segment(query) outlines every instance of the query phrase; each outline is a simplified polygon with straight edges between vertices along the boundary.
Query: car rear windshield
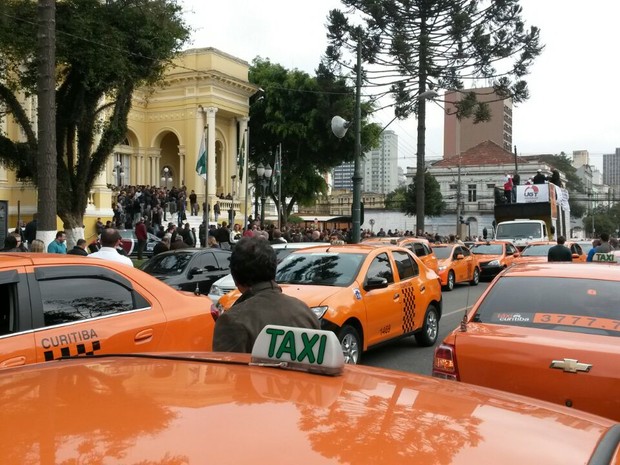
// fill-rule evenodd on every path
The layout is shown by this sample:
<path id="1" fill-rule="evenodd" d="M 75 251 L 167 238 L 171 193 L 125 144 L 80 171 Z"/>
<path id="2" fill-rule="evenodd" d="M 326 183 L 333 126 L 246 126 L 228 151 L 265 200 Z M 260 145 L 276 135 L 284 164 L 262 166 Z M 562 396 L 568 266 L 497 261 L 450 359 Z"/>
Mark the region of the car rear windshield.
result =
<path id="1" fill-rule="evenodd" d="M 527 247 L 522 251 L 521 256 L 542 256 L 547 257 L 549 249 L 555 245 L 553 244 L 544 244 L 539 245 L 531 245 Z"/>
<path id="2" fill-rule="evenodd" d="M 498 225 L 496 235 L 496 239 L 509 239 L 514 238 L 514 239 L 534 237 L 542 237 L 542 231 L 541 224 L 537 223 L 512 223 L 510 224 Z"/>
<path id="3" fill-rule="evenodd" d="M 620 336 L 620 300 L 618 292 L 618 281 L 548 277 L 505 277 L 498 280 L 481 303 L 472 321 L 513 326 L 519 326 L 615 336 Z"/>
<path id="4" fill-rule="evenodd" d="M 276 274 L 276 282 L 283 284 L 298 284 L 323 285 L 345 287 L 353 282 L 366 255 L 358 254 L 324 253 L 318 252 L 316 253 L 297 253 L 288 255 L 278 266 Z"/>
<path id="5" fill-rule="evenodd" d="M 154 275 L 179 275 L 183 273 L 192 257 L 192 254 L 184 253 L 186 254 L 180 254 L 163 255 L 159 255 L 154 257 L 146 263 L 142 268 L 144 272 Z"/>
<path id="6" fill-rule="evenodd" d="M 501 255 L 503 251 L 502 245 L 494 244 L 483 244 L 474 246 L 471 250 L 473 254 L 494 255 Z"/>

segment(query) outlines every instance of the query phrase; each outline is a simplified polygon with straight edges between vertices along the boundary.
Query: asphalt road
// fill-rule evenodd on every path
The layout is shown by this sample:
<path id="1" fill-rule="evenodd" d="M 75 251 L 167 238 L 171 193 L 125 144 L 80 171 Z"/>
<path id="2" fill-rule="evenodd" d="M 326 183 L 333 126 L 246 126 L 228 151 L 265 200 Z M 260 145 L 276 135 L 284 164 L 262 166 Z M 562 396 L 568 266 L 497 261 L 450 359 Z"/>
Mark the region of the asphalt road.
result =
<path id="1" fill-rule="evenodd" d="M 408 337 L 370 350 L 362 355 L 362 364 L 372 366 L 428 375 L 431 375 L 432 367 L 432 361 L 435 347 L 418 347 L 414 337 Z M 463 317 L 465 310 L 471 307 L 488 286 L 488 282 L 481 282 L 477 287 L 466 284 L 457 285 L 452 292 L 443 292 L 443 314 L 439 324 L 439 335 L 436 346 L 442 342 L 446 335 L 459 325 Z"/>

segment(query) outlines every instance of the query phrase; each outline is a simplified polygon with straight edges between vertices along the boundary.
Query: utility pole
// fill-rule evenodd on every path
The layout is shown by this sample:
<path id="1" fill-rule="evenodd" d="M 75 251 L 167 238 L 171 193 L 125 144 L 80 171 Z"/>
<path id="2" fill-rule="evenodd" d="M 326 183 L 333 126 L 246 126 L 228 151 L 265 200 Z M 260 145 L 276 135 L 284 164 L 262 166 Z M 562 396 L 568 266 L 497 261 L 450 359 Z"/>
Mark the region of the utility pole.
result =
<path id="1" fill-rule="evenodd" d="M 42 240 L 46 245 L 54 241 L 56 229 L 57 199 L 57 162 L 56 139 L 55 62 L 56 58 L 55 49 L 55 26 L 56 0 L 39 0 L 38 7 L 38 56 L 39 60 L 37 85 L 38 107 L 38 135 L 37 168 L 39 177 L 37 206 L 38 212 L 38 219 L 37 238 Z"/>
<path id="2" fill-rule="evenodd" d="M 459 150 L 458 160 L 457 173 L 457 178 L 456 201 L 456 236 L 460 236 L 461 222 L 461 154 Z"/>

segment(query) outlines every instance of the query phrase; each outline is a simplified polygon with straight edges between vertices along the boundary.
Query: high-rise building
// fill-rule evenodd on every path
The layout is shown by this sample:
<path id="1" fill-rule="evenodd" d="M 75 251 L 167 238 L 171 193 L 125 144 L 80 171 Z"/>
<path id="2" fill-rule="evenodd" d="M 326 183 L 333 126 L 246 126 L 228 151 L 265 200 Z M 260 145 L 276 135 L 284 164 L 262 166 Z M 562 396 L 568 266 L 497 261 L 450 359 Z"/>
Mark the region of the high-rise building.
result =
<path id="1" fill-rule="evenodd" d="M 469 89 L 458 92 L 447 92 L 444 98 L 446 102 L 446 113 L 444 119 L 444 158 L 451 158 L 470 149 L 485 141 L 491 141 L 508 151 L 512 152 L 512 99 L 501 99 L 494 91 L 493 87 Z M 460 101 L 467 92 L 475 92 L 478 100 L 487 103 L 491 113 L 490 121 L 474 124 L 474 117 L 457 120 L 455 102 Z"/>
<path id="2" fill-rule="evenodd" d="M 616 148 L 614 154 L 603 154 L 603 183 L 611 187 L 613 187 L 615 192 L 620 192 L 620 148 Z"/>
<path id="3" fill-rule="evenodd" d="M 363 191 L 386 194 L 395 190 L 398 186 L 398 136 L 394 131 L 386 130 L 381 133 L 378 147 L 365 153 L 364 168 Z"/>
<path id="4" fill-rule="evenodd" d="M 586 165 L 590 165 L 589 154 L 590 153 L 586 150 L 574 150 L 573 153 L 573 161 L 572 163 L 573 167 L 578 168 L 581 166 Z"/>
<path id="5" fill-rule="evenodd" d="M 398 136 L 394 131 L 386 130 L 381 134 L 378 147 L 365 153 L 360 163 L 363 178 L 362 185 L 362 191 L 386 194 L 395 190 L 399 184 L 398 157 Z M 352 191 L 353 187 L 352 177 L 354 173 L 354 162 L 346 162 L 333 169 L 333 188 Z"/>
<path id="6" fill-rule="evenodd" d="M 353 191 L 353 184 L 352 179 L 354 172 L 354 162 L 346 162 L 334 168 L 332 177 L 334 190 L 342 190 Z"/>

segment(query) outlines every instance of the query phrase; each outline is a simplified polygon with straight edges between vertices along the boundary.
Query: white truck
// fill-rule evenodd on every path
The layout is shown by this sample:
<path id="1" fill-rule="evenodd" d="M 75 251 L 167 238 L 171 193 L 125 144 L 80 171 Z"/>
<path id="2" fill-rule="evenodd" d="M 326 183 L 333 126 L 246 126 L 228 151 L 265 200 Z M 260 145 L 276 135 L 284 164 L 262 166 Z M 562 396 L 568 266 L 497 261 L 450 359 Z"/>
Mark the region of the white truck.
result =
<path id="1" fill-rule="evenodd" d="M 540 241 L 545 241 L 549 239 L 546 223 L 542 220 L 530 219 L 514 219 L 516 220 L 504 221 L 497 224 L 495 232 L 495 240 L 509 241 L 516 247 L 521 250 L 531 242 Z"/>

